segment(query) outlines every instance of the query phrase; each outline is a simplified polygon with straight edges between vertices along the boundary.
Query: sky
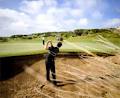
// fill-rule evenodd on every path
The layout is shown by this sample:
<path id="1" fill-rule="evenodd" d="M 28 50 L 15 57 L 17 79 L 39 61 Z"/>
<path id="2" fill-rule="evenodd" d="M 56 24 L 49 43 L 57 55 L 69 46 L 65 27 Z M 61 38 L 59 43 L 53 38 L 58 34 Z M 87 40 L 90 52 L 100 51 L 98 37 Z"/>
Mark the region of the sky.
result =
<path id="1" fill-rule="evenodd" d="M 0 36 L 9 36 L 19 34 L 29 34 L 41 32 L 63 31 L 69 31 L 77 29 L 81 29 L 81 28 L 85 29 L 92 28 L 100 28 L 113 27 L 120 26 L 120 0 L 0 0 Z"/>

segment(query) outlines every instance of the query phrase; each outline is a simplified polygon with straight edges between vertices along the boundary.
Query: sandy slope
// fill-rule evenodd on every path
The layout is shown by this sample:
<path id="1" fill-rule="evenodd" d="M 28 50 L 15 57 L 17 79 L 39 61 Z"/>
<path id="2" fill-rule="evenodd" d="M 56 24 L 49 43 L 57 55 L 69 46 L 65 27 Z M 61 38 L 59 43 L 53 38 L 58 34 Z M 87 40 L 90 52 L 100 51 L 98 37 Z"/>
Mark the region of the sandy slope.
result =
<path id="1" fill-rule="evenodd" d="M 9 79 L 10 80 L 0 82 L 0 98 L 120 98 L 120 55 L 115 55 L 117 56 L 101 57 L 68 57 L 60 57 L 56 59 L 56 70 L 57 78 L 59 81 L 58 86 L 54 86 L 52 83 L 46 82 L 45 86 L 42 88 L 40 87 L 44 84 L 45 76 L 45 69 L 44 60 L 40 60 L 32 65 L 30 68 L 32 71 L 23 72 L 19 74 L 13 78 Z"/>

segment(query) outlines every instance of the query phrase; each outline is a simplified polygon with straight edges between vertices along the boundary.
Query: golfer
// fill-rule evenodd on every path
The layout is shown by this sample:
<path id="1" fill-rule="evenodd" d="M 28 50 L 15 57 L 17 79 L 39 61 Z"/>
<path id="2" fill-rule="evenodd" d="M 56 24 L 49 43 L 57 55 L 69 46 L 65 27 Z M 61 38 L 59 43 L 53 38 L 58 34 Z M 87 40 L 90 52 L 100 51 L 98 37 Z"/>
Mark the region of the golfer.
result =
<path id="1" fill-rule="evenodd" d="M 62 44 L 61 42 L 58 42 L 56 47 L 53 46 L 52 41 L 48 41 L 45 46 L 45 49 L 49 50 L 48 51 L 48 55 L 47 53 L 45 62 L 46 66 L 46 78 L 48 81 L 52 81 L 50 79 L 50 72 L 51 72 L 53 80 L 54 85 L 57 85 L 56 80 L 55 66 L 55 58 L 58 52 L 59 52 L 59 48 L 63 45 Z"/>

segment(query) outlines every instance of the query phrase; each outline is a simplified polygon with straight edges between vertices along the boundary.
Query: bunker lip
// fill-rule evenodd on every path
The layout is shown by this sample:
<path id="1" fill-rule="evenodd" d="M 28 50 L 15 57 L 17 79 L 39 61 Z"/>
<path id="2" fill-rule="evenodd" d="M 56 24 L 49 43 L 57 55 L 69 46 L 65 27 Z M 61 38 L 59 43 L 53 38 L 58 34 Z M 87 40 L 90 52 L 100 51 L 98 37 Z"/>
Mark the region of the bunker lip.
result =
<path id="1" fill-rule="evenodd" d="M 12 77 L 13 77 L 23 71 L 23 66 L 27 65 L 30 66 L 36 62 L 40 60 L 45 58 L 45 54 L 38 54 L 36 55 L 32 55 L 18 56 L 6 57 L 0 58 L 0 81 L 10 79 Z M 81 56 L 82 58 L 86 58 L 90 56 L 91 55 L 89 55 L 85 53 L 70 52 L 68 53 L 59 53 L 57 57 L 61 57 L 72 58 L 78 58 L 78 56 Z M 104 57 L 108 56 L 112 56 L 114 55 L 102 53 L 97 55 L 101 56 L 105 56 Z"/>
<path id="2" fill-rule="evenodd" d="M 72 56 L 76 56 L 81 55 L 92 56 L 84 52 L 68 52 L 64 51 L 66 52 L 62 51 L 56 56 L 58 57 L 65 56 L 69 56 L 67 57 Z M 47 54 L 45 51 L 45 53 L 35 54 L 22 55 L 14 56 L 15 55 L 11 56 L 6 56 L 0 57 L 0 59 L 3 58 L 12 58 L 10 57 L 17 58 L 25 58 L 26 56 L 29 57 L 39 57 L 37 56 L 42 57 L 46 54 Z M 97 55 L 100 56 L 113 56 L 117 53 L 111 53 L 113 52 L 109 53 L 97 52 L 92 52 L 92 53 Z"/>
<path id="3" fill-rule="evenodd" d="M 0 58 L 0 73 L 1 71 L 0 76 L 0 81 L 9 79 L 9 78 L 13 77 L 23 71 L 24 71 L 23 68 L 23 66 L 28 65 L 29 66 L 41 59 L 44 57 L 41 55 L 30 55 L 28 56 L 18 56 L 6 57 Z"/>

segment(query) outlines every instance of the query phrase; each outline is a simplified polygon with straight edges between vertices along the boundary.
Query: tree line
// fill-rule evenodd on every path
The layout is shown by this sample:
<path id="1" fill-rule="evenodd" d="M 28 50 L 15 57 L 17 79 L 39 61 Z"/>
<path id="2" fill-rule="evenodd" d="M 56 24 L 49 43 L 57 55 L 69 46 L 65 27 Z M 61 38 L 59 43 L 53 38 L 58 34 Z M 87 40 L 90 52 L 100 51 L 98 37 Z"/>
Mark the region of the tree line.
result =
<path id="1" fill-rule="evenodd" d="M 101 33 L 102 35 L 109 36 L 109 34 L 112 34 L 115 29 L 116 28 L 110 28 L 108 29 L 77 29 L 73 31 L 67 31 L 55 32 L 51 32 L 37 33 L 32 34 L 28 35 L 13 35 L 9 37 L 0 37 L 0 41 L 3 42 L 7 42 L 9 38 L 10 39 L 31 39 L 40 38 L 44 36 L 45 37 L 50 37 L 51 36 L 52 37 L 61 36 L 66 38 L 79 36 L 83 36 L 88 35 L 97 34 Z"/>

